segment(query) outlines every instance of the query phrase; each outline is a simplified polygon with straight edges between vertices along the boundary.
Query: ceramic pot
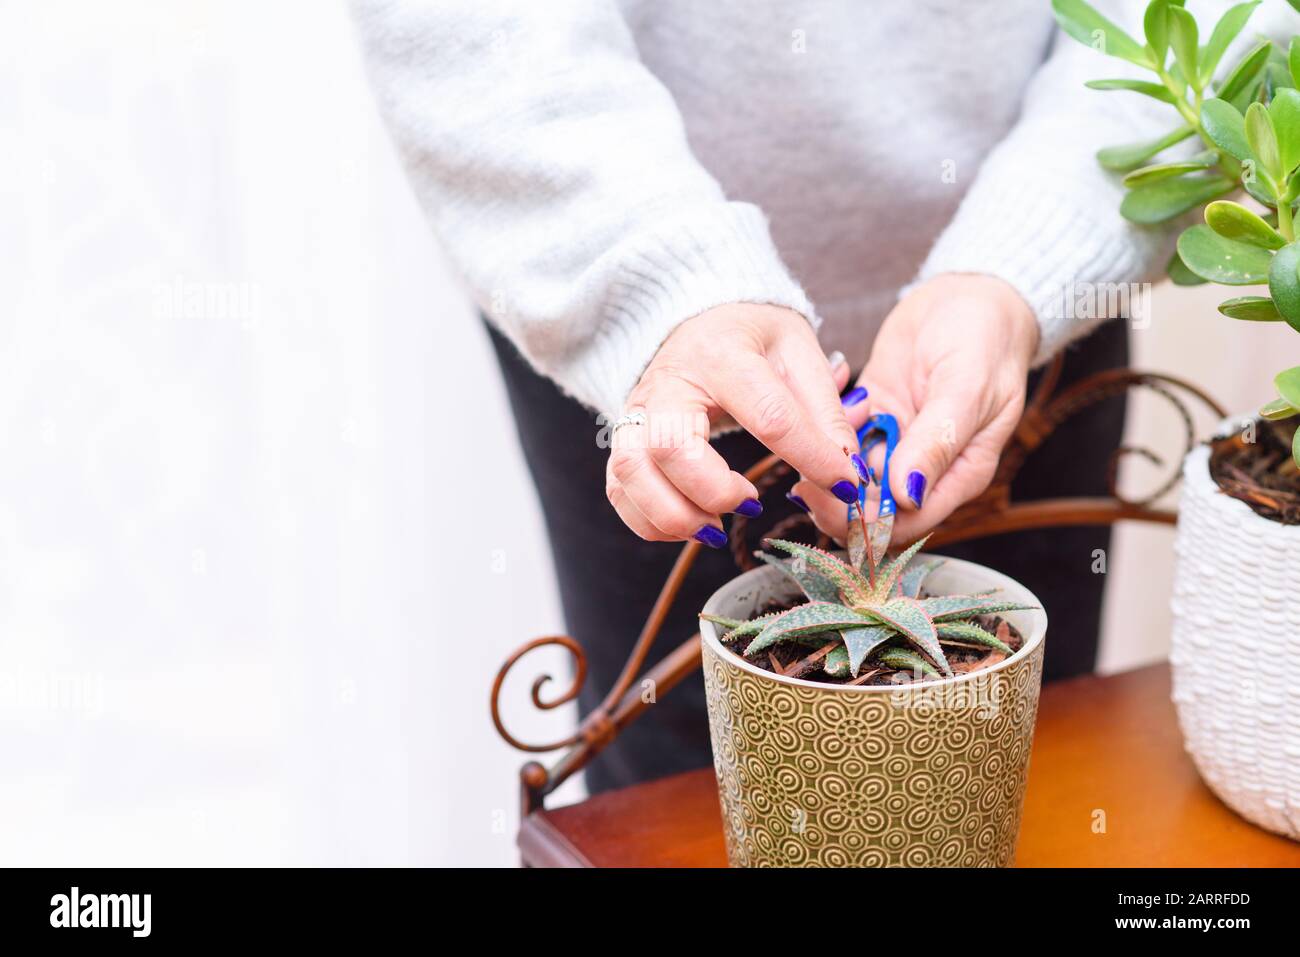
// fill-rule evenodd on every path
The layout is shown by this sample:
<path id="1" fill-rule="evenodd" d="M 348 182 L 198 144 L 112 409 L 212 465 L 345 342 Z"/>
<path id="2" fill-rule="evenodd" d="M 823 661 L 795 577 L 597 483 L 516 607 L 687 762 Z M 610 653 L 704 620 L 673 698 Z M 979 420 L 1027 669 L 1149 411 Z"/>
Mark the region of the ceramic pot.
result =
<path id="1" fill-rule="evenodd" d="M 753 665 L 724 648 L 712 623 L 701 621 L 703 667 L 712 744 L 729 860 L 732 866 L 1006 866 L 1014 860 L 1039 694 L 1047 619 L 1043 611 L 1021 611 L 1005 615 L 1026 640 L 1014 656 L 979 672 L 909 685 L 843 686 L 779 676 Z M 749 619 L 772 599 L 799 598 L 798 588 L 776 568 L 766 567 L 745 573 L 714 593 L 703 611 L 725 617 Z M 1004 575 L 966 561 L 948 559 L 925 580 L 928 592 L 951 595 L 997 588 L 1000 597 L 1035 606 L 1040 603 L 1027 589 Z"/>
<path id="2" fill-rule="evenodd" d="M 1229 806 L 1253 824 L 1300 840 L 1300 688 L 1296 682 L 1296 666 L 1300 661 L 1300 526 L 1287 526 L 1262 517 L 1244 503 L 1222 492 L 1209 473 L 1210 448 L 1202 445 L 1185 458 L 1176 541 L 1172 648 L 1173 698 L 1188 751 L 1207 785 Z M 1225 662 L 1224 649 L 1231 649 L 1232 664 Z"/>

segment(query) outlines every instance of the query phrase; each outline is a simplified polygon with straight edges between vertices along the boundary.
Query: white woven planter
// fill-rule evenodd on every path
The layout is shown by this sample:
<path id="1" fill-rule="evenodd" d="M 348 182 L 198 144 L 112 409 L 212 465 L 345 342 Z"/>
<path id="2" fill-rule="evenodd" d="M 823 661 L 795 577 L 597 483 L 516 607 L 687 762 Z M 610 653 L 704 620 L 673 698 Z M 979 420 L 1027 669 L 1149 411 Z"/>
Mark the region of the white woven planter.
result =
<path id="1" fill-rule="evenodd" d="M 1209 447 L 1201 446 L 1186 457 L 1176 540 L 1177 558 L 1172 606 L 1174 619 L 1172 648 L 1173 696 L 1187 748 L 1205 782 L 1227 804 L 1253 824 L 1300 840 L 1300 526 L 1285 526 L 1259 516 L 1245 504 L 1221 492 L 1209 474 Z"/>

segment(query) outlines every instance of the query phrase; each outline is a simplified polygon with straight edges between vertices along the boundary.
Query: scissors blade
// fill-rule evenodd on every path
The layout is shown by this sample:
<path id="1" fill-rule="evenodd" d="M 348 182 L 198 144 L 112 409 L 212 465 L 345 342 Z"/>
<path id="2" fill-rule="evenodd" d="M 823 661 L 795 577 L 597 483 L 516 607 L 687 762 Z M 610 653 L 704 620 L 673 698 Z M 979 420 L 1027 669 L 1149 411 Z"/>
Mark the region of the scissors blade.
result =
<path id="1" fill-rule="evenodd" d="M 866 574 L 866 568 L 864 562 L 867 552 L 868 544 L 860 517 L 862 506 L 861 502 L 856 506 L 852 505 L 848 506 L 848 524 L 847 541 L 850 563 L 855 568 Z"/>
<path id="2" fill-rule="evenodd" d="M 890 511 L 886 514 L 883 501 L 881 513 L 875 522 L 870 524 L 870 545 L 873 566 L 878 567 L 888 550 L 892 538 L 894 523 L 894 514 L 892 510 L 892 501 L 890 505 Z"/>

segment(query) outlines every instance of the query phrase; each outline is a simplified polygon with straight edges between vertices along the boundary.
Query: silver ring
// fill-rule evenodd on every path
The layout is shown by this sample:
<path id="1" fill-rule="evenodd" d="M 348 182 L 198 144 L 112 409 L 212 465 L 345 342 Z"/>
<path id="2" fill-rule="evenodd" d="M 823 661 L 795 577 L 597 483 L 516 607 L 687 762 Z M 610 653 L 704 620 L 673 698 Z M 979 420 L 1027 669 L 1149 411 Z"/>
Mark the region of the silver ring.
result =
<path id="1" fill-rule="evenodd" d="M 647 421 L 645 414 L 640 411 L 621 415 L 613 424 L 611 430 L 611 437 L 617 433 L 620 428 L 633 425 L 645 425 Z"/>

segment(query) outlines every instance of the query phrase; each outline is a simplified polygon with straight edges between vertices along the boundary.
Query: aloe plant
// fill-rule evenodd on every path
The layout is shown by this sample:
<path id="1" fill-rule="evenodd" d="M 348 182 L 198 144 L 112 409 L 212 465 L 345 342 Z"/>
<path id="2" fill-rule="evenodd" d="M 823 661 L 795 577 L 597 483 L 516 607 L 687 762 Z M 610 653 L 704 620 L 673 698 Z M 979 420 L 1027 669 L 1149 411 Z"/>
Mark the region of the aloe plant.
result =
<path id="1" fill-rule="evenodd" d="M 1081 0 L 1051 0 L 1057 21 L 1068 35 L 1102 53 L 1122 59 L 1152 73 L 1154 80 L 1096 80 L 1085 84 L 1093 89 L 1125 91 L 1154 98 L 1178 113 L 1178 125 L 1151 140 L 1101 149 L 1097 158 L 1103 167 L 1124 175 L 1125 194 L 1119 210 L 1130 221 L 1144 225 L 1164 223 L 1204 205 L 1204 223 L 1182 231 L 1167 271 L 1175 283 L 1189 285 L 1210 282 L 1231 286 L 1267 284 L 1270 295 L 1229 297 L 1218 308 L 1226 317 L 1251 322 L 1284 322 L 1300 333 L 1300 248 L 1294 216 L 1300 195 L 1300 45 L 1300 37 L 1292 37 L 1286 50 L 1265 38 L 1258 41 L 1215 83 L 1222 58 L 1262 0 L 1239 3 L 1226 10 L 1202 44 L 1199 23 L 1181 0 L 1152 0 L 1145 10 L 1141 43 Z M 1280 372 L 1273 381 L 1278 397 L 1261 408 L 1259 415 L 1275 421 L 1300 414 L 1300 365 Z M 1195 134 L 1204 148 L 1190 156 L 1161 160 L 1160 154 Z M 1224 197 L 1243 191 L 1260 206 L 1262 214 Z M 1293 439 L 1293 456 L 1300 465 L 1300 432 Z M 1300 0 L 1287 1 L 1300 10 Z"/>
<path id="2" fill-rule="evenodd" d="M 762 551 L 757 557 L 781 570 L 799 585 L 809 602 L 747 621 L 702 614 L 703 618 L 725 629 L 723 641 L 751 638 L 742 654 L 749 658 L 783 642 L 818 648 L 838 642 L 821 660 L 822 671 L 833 677 L 857 676 L 868 658 L 893 669 L 916 670 L 930 677 L 953 674 L 943 648 L 944 644 L 982 645 L 1009 655 L 1013 649 L 973 620 L 981 616 L 1034 607 L 995 599 L 991 594 L 921 597 L 924 579 L 940 563 L 936 560 L 914 561 L 927 539 L 922 539 L 894 558 L 877 561 L 861 535 L 851 538 L 848 562 L 817 548 L 782 540 L 768 540 L 766 544 L 789 555 L 787 559 Z"/>

